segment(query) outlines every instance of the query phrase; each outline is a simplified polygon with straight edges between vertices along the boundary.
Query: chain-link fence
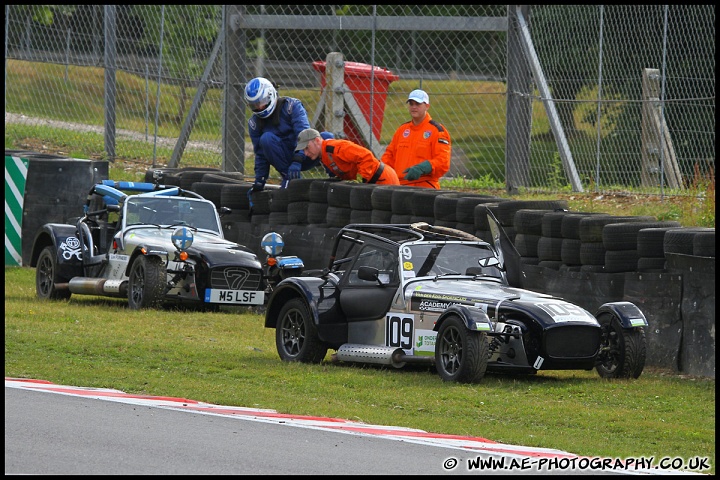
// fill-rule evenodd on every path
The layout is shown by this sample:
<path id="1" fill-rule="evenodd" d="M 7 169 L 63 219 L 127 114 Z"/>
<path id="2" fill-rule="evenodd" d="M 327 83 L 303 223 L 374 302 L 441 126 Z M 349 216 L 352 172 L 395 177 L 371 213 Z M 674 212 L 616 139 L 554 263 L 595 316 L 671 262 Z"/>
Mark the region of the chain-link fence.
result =
<path id="1" fill-rule="evenodd" d="M 447 177 L 473 179 L 503 185 L 511 191 L 521 188 L 552 193 L 567 190 L 689 194 L 710 178 L 714 187 L 715 135 L 715 8 L 709 5 L 679 6 L 604 5 L 596 6 L 418 5 L 218 6 L 76 5 L 52 6 L 6 5 L 5 81 L 6 148 L 47 128 L 73 131 L 79 146 L 101 140 L 108 159 L 134 157 L 145 148 L 148 165 L 209 165 L 250 174 L 254 164 L 246 130 L 249 112 L 241 99 L 245 83 L 255 76 L 265 76 L 278 83 L 280 94 L 302 99 L 313 126 L 334 131 L 381 153 L 398 126 L 410 119 L 405 103 L 408 92 L 419 87 L 430 93 L 430 115 L 448 129 L 453 141 L 452 167 Z M 345 78 L 326 93 L 327 76 L 339 65 Z M 330 97 L 343 87 L 342 110 L 333 109 Z"/>

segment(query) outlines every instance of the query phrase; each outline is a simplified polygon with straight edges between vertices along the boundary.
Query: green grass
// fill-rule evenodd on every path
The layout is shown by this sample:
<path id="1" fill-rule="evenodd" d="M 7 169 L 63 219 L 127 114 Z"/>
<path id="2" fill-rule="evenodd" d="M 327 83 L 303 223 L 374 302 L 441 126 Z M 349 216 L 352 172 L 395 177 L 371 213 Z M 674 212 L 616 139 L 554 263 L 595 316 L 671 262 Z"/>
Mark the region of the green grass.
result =
<path id="1" fill-rule="evenodd" d="M 603 380 L 593 371 L 550 371 L 531 376 L 487 375 L 479 385 L 445 384 L 431 368 L 395 369 L 376 366 L 368 367 L 324 363 L 319 365 L 282 363 L 275 349 L 274 330 L 263 328 L 263 316 L 238 309 L 214 313 L 127 310 L 126 301 L 89 296 L 73 296 L 69 301 L 45 302 L 35 298 L 34 269 L 23 267 L 5 267 L 5 376 L 48 380 L 60 384 L 121 389 L 129 393 L 188 398 L 215 404 L 274 409 L 282 413 L 325 416 L 377 424 L 418 428 L 428 432 L 483 437 L 499 442 L 559 449 L 581 455 L 625 458 L 633 456 L 708 457 L 715 473 L 715 380 L 683 377 L 648 368 L 638 380 Z"/>

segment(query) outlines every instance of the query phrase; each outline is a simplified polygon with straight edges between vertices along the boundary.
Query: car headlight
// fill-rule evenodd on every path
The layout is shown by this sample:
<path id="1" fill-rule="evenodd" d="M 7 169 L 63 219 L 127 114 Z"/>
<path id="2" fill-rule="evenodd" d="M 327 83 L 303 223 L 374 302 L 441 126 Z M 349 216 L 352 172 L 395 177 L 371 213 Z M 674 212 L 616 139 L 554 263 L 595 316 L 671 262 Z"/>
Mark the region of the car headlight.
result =
<path id="1" fill-rule="evenodd" d="M 194 235 L 191 229 L 184 227 L 179 227 L 172 233 L 171 240 L 174 246 L 179 250 L 183 251 L 188 249 L 192 244 L 194 239 Z"/>
<path id="2" fill-rule="evenodd" d="M 269 255 L 273 256 L 280 255 L 284 246 L 284 242 L 280 234 L 274 232 L 270 232 L 263 237 L 261 241 L 261 245 L 265 252 Z"/>

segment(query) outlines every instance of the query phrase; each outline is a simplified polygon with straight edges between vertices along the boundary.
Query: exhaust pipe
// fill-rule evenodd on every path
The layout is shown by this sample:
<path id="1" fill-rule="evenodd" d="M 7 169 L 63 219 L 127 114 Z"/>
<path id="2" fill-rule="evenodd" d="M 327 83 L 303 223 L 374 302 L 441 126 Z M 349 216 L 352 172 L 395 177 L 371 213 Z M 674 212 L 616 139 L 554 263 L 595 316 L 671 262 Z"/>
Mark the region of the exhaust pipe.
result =
<path id="1" fill-rule="evenodd" d="M 127 282 L 118 280 L 101 279 L 86 277 L 75 277 L 70 280 L 68 284 L 70 292 L 75 294 L 98 295 L 105 295 L 123 297 L 127 297 Z"/>
<path id="2" fill-rule="evenodd" d="M 406 355 L 402 348 L 356 344 L 344 344 L 339 347 L 336 355 L 338 360 L 350 362 L 369 363 L 375 364 L 390 365 L 396 368 L 403 368 L 407 363 L 422 364 L 431 364 L 435 361 L 433 356 L 422 357 L 410 356 Z"/>

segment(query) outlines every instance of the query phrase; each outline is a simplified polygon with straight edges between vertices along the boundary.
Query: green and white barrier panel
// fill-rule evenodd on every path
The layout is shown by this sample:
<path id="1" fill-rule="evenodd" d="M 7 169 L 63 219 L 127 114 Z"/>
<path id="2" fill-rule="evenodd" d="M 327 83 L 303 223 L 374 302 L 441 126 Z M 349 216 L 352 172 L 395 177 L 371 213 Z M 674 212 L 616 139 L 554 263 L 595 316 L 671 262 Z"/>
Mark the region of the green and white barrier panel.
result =
<path id="1" fill-rule="evenodd" d="M 29 159 L 5 155 L 5 266 L 17 266 L 22 265 L 22 226 L 24 195 L 29 163 Z"/>

